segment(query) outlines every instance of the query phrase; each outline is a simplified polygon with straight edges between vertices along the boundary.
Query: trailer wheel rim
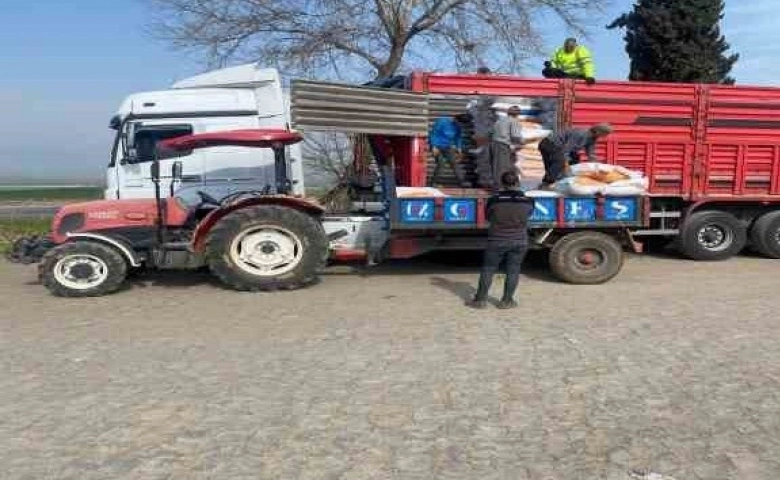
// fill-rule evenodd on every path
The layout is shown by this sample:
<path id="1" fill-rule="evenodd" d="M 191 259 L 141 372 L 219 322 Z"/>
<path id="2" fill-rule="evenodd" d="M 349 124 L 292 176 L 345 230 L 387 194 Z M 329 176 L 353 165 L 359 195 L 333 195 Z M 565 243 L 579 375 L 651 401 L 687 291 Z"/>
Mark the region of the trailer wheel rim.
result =
<path id="1" fill-rule="evenodd" d="M 579 270 L 587 270 L 587 271 L 600 269 L 605 261 L 605 254 L 599 250 L 591 248 L 584 248 L 575 252 L 574 259 L 574 263 Z"/>
<path id="2" fill-rule="evenodd" d="M 718 252 L 726 250 L 731 246 L 734 241 L 734 233 L 729 229 L 717 224 L 709 224 L 703 226 L 699 231 L 697 235 L 697 242 L 704 248 L 713 252 Z"/>
<path id="3" fill-rule="evenodd" d="M 231 260 L 242 270 L 252 275 L 263 277 L 273 277 L 286 274 L 296 268 L 303 258 L 303 245 L 299 237 L 287 229 L 277 226 L 263 225 L 250 228 L 238 234 L 231 244 L 230 251 Z"/>
<path id="4" fill-rule="evenodd" d="M 109 268 L 105 261 L 96 256 L 87 254 L 73 254 L 62 258 L 53 266 L 53 274 L 56 281 L 67 288 L 74 290 L 87 290 L 98 286 L 105 282 L 109 275 Z"/>

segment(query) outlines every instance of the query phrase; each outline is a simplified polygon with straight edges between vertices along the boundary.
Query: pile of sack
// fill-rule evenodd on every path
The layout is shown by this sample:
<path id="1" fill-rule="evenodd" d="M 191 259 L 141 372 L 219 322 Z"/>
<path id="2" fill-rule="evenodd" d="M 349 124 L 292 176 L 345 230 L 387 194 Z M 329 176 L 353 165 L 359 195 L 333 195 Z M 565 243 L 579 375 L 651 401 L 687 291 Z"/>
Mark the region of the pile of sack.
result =
<path id="1" fill-rule="evenodd" d="M 646 193 L 649 186 L 649 180 L 640 172 L 632 171 L 620 166 L 601 163 L 581 163 L 571 167 L 571 176 L 556 183 L 554 187 L 557 192 L 568 195 L 614 195 L 619 196 L 640 195 Z"/>

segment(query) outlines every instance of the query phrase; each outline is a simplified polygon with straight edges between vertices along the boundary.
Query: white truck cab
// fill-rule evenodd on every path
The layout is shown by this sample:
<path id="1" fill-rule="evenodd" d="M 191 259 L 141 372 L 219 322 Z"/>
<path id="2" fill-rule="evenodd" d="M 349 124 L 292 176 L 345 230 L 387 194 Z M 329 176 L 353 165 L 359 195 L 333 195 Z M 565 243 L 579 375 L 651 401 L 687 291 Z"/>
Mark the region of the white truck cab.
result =
<path id="1" fill-rule="evenodd" d="M 256 64 L 247 64 L 206 73 L 177 82 L 168 90 L 135 93 L 125 99 L 109 126 L 116 132 L 107 173 L 105 199 L 154 198 L 150 166 L 158 140 L 195 133 L 250 128 L 289 128 L 290 120 L 288 103 L 277 70 L 261 68 Z M 175 162 L 181 162 L 183 174 L 180 184 L 174 186 L 178 196 L 197 198 L 197 191 L 202 190 L 217 198 L 239 190 L 259 190 L 274 186 L 274 160 L 273 151 L 242 147 L 215 147 L 185 152 L 159 151 L 162 186 L 165 192 L 171 180 L 171 170 Z M 292 182 L 292 194 L 304 194 L 301 148 L 299 144 L 288 148 L 290 163 L 288 175 Z"/>

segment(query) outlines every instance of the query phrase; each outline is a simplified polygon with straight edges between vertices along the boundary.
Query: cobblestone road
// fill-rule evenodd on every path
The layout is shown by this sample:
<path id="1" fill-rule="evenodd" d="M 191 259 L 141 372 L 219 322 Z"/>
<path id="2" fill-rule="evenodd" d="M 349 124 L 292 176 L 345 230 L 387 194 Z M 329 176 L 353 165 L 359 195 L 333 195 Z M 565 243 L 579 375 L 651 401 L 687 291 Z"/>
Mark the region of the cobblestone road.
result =
<path id="1" fill-rule="evenodd" d="M 618 279 L 605 286 L 570 286 L 550 281 L 542 271 L 531 270 L 521 286 L 524 304 L 519 310 L 477 312 L 463 308 L 461 298 L 471 293 L 476 271 L 418 263 L 383 268 L 370 277 L 334 272 L 313 289 L 268 296 L 224 291 L 204 277 L 166 275 L 135 282 L 128 292 L 92 300 L 56 300 L 35 284 L 31 267 L 0 265 L 0 479 L 341 479 L 346 480 L 391 479 L 627 479 L 630 469 L 645 469 L 677 479 L 780 479 L 780 263 L 746 257 L 724 263 L 699 264 L 673 258 L 632 258 Z"/>

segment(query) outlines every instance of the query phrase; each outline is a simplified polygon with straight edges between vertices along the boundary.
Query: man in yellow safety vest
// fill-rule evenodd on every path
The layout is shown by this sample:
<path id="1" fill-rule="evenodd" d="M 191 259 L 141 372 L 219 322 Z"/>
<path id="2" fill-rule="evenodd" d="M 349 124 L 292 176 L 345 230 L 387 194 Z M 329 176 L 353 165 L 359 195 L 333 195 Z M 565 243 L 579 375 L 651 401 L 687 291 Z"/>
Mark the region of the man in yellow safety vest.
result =
<path id="1" fill-rule="evenodd" d="M 578 44 L 576 39 L 572 38 L 568 38 L 562 47 L 556 50 L 550 61 L 545 62 L 545 68 L 542 72 L 545 78 L 572 78 L 583 79 L 589 84 L 595 83 L 595 69 L 592 56 L 589 50 L 585 47 Z"/>

